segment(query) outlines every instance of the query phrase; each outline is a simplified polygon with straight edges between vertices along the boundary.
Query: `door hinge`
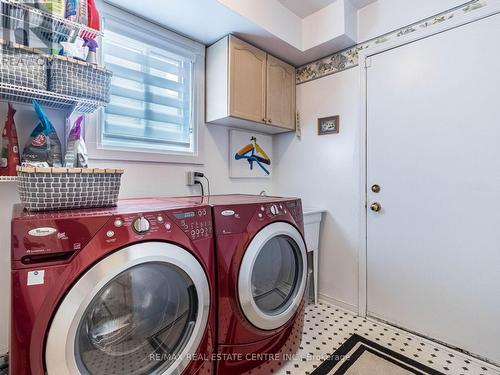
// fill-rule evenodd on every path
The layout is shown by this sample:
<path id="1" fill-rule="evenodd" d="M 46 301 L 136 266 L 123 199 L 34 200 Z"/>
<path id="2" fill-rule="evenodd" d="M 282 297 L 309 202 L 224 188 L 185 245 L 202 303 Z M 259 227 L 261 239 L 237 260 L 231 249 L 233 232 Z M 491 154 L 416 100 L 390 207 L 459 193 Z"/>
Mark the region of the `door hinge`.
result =
<path id="1" fill-rule="evenodd" d="M 300 115 L 298 111 L 296 113 L 296 117 L 295 121 L 296 129 L 295 133 L 297 138 L 300 139 L 301 137 L 301 130 Z"/>
<path id="2" fill-rule="evenodd" d="M 367 57 L 366 59 L 365 57 L 364 66 L 366 68 L 372 67 L 371 66 L 371 57 Z"/>

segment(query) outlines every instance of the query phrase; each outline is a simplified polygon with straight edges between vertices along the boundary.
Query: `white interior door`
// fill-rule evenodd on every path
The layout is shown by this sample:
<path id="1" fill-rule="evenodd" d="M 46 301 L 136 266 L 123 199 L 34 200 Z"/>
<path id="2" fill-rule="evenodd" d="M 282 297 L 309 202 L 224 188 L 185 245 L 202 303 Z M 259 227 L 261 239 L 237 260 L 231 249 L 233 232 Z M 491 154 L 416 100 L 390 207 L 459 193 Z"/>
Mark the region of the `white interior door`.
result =
<path id="1" fill-rule="evenodd" d="M 500 152 L 500 23 L 499 14 L 373 56 L 367 74 L 367 311 L 369 315 L 467 350 L 500 363 Z M 369 206 L 377 201 L 382 209 L 378 212 L 372 211 Z M 373 192 L 371 188 L 375 184 L 380 185 L 380 193 Z"/>

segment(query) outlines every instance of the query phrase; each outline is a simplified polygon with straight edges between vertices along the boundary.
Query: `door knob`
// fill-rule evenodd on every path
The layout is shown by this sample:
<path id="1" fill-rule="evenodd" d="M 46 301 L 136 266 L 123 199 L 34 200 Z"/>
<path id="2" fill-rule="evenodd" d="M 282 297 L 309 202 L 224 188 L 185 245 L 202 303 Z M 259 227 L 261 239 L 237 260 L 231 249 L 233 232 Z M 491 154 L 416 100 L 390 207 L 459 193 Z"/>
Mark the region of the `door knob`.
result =
<path id="1" fill-rule="evenodd" d="M 370 205 L 370 209 L 375 212 L 380 212 L 382 208 L 380 204 L 381 203 L 375 202 Z"/>
<path id="2" fill-rule="evenodd" d="M 375 193 L 379 193 L 381 189 L 381 188 L 378 184 L 374 184 L 373 186 L 372 184 L 371 190 Z"/>

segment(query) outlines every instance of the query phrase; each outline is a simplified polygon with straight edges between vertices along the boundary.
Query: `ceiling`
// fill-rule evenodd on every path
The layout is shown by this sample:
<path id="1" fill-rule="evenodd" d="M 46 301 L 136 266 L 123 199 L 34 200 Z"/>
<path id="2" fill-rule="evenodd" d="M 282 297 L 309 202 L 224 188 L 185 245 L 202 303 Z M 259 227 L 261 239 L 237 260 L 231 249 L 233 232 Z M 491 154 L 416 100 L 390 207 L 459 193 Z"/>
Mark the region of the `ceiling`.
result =
<path id="1" fill-rule="evenodd" d="M 299 66 L 355 44 L 355 37 L 347 36 L 343 29 L 334 35 L 307 49 L 302 48 L 305 18 L 300 17 L 285 7 L 285 3 L 298 5 L 307 4 L 304 11 L 310 12 L 317 8 L 315 15 L 310 17 L 316 17 L 321 9 L 338 1 L 348 1 L 357 8 L 377 0 L 264 0 L 260 1 L 252 0 L 170 0 L 166 2 L 160 2 L 156 0 L 104 0 L 104 3 L 109 3 L 176 32 L 206 45 L 210 45 L 224 36 L 231 33 L 284 60 L 295 66 Z M 327 25 L 333 23 L 323 17 L 322 24 L 329 32 L 331 28 Z M 321 36 L 325 31 L 318 28 L 314 33 Z M 253 11 L 253 17 L 248 17 L 247 10 Z M 332 17 L 331 12 L 323 16 Z M 343 11 L 339 17 L 344 17 Z"/>
<path id="2" fill-rule="evenodd" d="M 322 9 L 335 2 L 337 0 L 278 0 L 281 4 L 292 12 L 296 15 L 301 18 L 305 18 L 310 15 Z M 376 0 L 348 0 L 355 8 L 359 9 L 366 6 Z"/>
<path id="3" fill-rule="evenodd" d="M 301 18 L 304 18 L 327 6 L 336 1 L 337 0 L 277 0 L 295 14 Z"/>

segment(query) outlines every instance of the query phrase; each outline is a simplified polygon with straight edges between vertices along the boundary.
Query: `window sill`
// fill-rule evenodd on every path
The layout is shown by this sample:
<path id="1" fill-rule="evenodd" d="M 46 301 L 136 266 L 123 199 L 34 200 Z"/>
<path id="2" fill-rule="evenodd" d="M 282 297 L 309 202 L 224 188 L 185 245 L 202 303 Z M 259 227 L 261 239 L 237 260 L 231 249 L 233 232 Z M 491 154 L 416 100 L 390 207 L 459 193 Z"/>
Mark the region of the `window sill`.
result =
<path id="1" fill-rule="evenodd" d="M 166 163 L 195 164 L 200 165 L 203 163 L 200 153 L 196 154 L 171 153 L 153 152 L 124 151 L 120 150 L 105 149 L 99 148 L 95 142 L 88 142 L 86 143 L 90 160 L 107 160 L 124 161 L 143 162 Z"/>

